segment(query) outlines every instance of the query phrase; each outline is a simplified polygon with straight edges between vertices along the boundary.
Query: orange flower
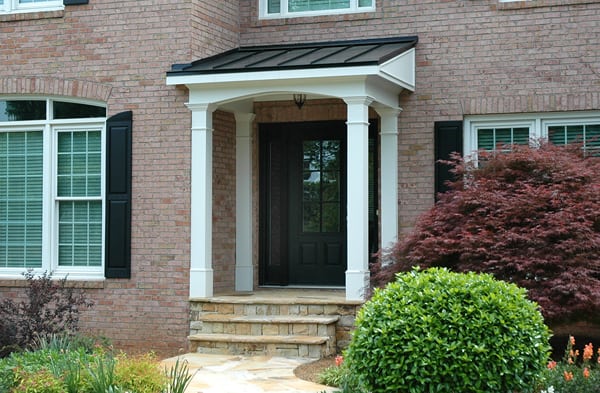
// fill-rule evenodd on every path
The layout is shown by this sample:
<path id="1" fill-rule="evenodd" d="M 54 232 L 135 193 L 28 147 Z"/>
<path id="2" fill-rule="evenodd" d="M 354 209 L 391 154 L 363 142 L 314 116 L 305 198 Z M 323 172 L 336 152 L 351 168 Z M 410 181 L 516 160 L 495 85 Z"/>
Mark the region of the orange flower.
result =
<path id="1" fill-rule="evenodd" d="M 571 381 L 573 379 L 573 375 L 572 372 L 570 372 L 564 371 L 564 377 L 565 381 Z"/>
<path id="2" fill-rule="evenodd" d="M 575 344 L 575 340 L 574 336 L 570 336 L 569 339 L 571 347 L 572 346 L 576 345 Z"/>
<path id="3" fill-rule="evenodd" d="M 588 367 L 584 368 L 583 373 L 584 378 L 589 378 L 590 374 L 590 372 L 588 368 L 586 368 Z"/>
<path id="4" fill-rule="evenodd" d="M 341 363 L 342 365 L 344 359 L 343 356 L 339 355 L 335 357 L 335 363 L 337 367 L 341 366 Z"/>
<path id="5" fill-rule="evenodd" d="M 557 364 L 557 362 L 552 360 L 551 362 L 550 360 L 547 366 L 548 369 L 552 370 L 556 368 Z"/>
<path id="6" fill-rule="evenodd" d="M 584 347 L 583 356 L 583 360 L 585 361 L 589 361 L 593 356 L 594 351 L 593 350 L 593 346 L 591 342 Z"/>

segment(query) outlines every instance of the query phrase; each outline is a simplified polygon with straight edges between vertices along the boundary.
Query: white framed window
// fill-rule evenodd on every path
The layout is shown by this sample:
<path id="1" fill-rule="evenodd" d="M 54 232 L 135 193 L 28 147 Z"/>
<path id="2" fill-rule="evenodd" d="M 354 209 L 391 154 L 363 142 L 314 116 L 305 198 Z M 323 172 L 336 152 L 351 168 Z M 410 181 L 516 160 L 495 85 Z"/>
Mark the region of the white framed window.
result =
<path id="1" fill-rule="evenodd" d="M 43 98 L 14 98 L 4 99 L 0 97 L 0 277 L 20 276 L 23 271 L 30 269 L 37 271 L 51 271 L 62 276 L 85 278 L 102 278 L 104 274 L 104 173 L 103 166 L 105 151 L 104 141 L 106 109 L 101 105 Z"/>
<path id="2" fill-rule="evenodd" d="M 60 10 L 64 9 L 63 0 L 0 0 L 0 13 L 21 13 L 26 12 L 49 11 Z"/>
<path id="3" fill-rule="evenodd" d="M 259 0 L 260 18 L 280 18 L 306 16 L 312 16 L 340 14 L 362 12 L 369 12 L 375 10 L 375 0 Z"/>
<path id="4" fill-rule="evenodd" d="M 465 155 L 473 155 L 479 150 L 488 150 L 509 149 L 509 145 L 532 143 L 539 139 L 546 139 L 551 143 L 563 145 L 573 143 L 581 143 L 586 154 L 600 155 L 600 112 L 566 112 L 564 113 L 539 113 L 512 115 L 488 116 L 482 115 L 465 117 L 464 126 L 464 147 Z"/>

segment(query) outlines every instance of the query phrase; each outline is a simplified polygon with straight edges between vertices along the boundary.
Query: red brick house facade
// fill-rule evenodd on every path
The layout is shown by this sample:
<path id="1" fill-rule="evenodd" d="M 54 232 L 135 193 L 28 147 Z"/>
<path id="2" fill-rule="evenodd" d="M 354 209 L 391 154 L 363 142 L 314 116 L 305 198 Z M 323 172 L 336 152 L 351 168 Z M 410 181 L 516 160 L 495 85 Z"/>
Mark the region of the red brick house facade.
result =
<path id="1" fill-rule="evenodd" d="M 517 143 L 542 136 L 560 144 L 582 137 L 594 149 L 593 137 L 600 134 L 600 30 L 600 3 L 582 0 L 540 0 L 518 1 L 481 0 L 429 1 L 358 0 L 318 2 L 250 0 L 209 2 L 191 1 L 52 0 L 33 3 L 15 0 L 0 0 L 0 245 L 0 297 L 19 297 L 24 292 L 21 272 L 28 268 L 64 273 L 97 304 L 83 316 L 83 327 L 111 338 L 120 347 L 174 353 L 188 345 L 190 298 L 278 285 L 345 288 L 347 299 L 357 299 L 368 272 L 368 253 L 410 229 L 418 215 L 432 205 L 445 173 L 434 161 L 455 149 L 467 153 L 503 142 Z M 19 185 L 39 189 L 37 198 L 7 186 L 16 178 L 32 180 Z M 309 265 L 312 257 L 325 259 L 316 271 Z M 122 164 L 123 177 L 112 178 L 112 169 Z M 84 170 L 63 160 L 87 162 Z M 309 54 L 332 50 L 316 59 Z M 297 241 L 304 233 L 321 234 Z M 111 162 L 116 150 L 125 155 Z M 34 232 L 38 242 L 25 241 Z M 83 176 L 87 187 L 76 188 Z M 286 259 L 295 252 L 293 264 Z"/>

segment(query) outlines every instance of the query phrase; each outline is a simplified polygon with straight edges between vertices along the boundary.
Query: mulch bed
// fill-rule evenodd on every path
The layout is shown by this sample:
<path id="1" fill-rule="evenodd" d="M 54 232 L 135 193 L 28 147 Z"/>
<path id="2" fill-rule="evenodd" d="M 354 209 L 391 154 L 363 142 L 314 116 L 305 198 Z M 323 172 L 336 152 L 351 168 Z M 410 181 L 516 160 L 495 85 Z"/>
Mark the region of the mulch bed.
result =
<path id="1" fill-rule="evenodd" d="M 301 365 L 294 369 L 294 374 L 299 378 L 311 382 L 318 383 L 318 375 L 326 368 L 335 365 L 335 357 L 327 357 L 319 360 Z"/>

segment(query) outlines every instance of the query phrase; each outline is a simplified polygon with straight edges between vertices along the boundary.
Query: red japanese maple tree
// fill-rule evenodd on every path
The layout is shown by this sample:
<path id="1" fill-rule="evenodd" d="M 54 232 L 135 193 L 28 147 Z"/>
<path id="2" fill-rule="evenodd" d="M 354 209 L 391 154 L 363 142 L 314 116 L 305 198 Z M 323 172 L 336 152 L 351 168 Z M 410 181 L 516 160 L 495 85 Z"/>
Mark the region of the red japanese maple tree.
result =
<path id="1" fill-rule="evenodd" d="M 372 285 L 379 286 L 393 279 L 396 272 L 409 270 L 414 266 L 445 266 L 457 271 L 470 271 L 485 272 L 528 289 L 530 298 L 538 302 L 548 320 L 560 320 L 572 316 L 590 316 L 600 311 L 600 157 L 586 156 L 580 146 L 557 146 L 541 142 L 539 147 L 514 146 L 509 153 L 479 153 L 479 167 L 472 161 L 466 161 L 455 155 L 450 162 L 457 180 L 450 184 L 450 191 L 441 195 L 437 204 L 419 219 L 413 232 L 402 239 L 393 248 L 382 253 L 383 268 L 380 262 L 373 267 Z"/>

